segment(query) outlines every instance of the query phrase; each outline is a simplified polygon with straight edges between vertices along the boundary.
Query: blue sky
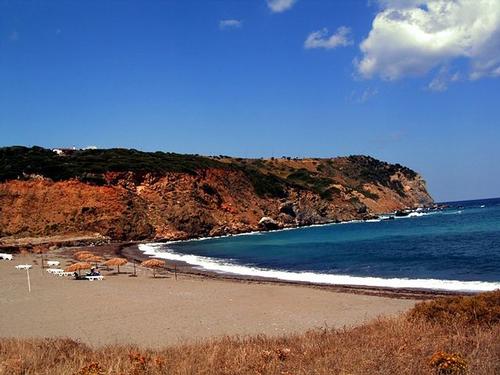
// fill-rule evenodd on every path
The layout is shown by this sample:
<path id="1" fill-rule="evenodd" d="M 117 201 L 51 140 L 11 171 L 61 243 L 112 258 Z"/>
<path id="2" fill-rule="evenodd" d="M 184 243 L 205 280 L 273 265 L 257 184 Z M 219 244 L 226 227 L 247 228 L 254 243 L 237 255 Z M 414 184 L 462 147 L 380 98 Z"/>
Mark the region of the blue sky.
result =
<path id="1" fill-rule="evenodd" d="M 381 159 L 406 165 L 422 173 L 434 198 L 438 201 L 500 196 L 500 3 L 496 0 L 457 0 L 456 9 L 443 5 L 445 0 L 260 0 L 236 1 L 185 0 L 181 1 L 0 1 L 0 146 L 13 145 L 126 147 L 212 155 L 219 154 L 248 157 L 291 156 L 325 157 L 354 154 L 368 154 Z M 479 19 L 483 27 L 478 31 L 468 24 Z"/>

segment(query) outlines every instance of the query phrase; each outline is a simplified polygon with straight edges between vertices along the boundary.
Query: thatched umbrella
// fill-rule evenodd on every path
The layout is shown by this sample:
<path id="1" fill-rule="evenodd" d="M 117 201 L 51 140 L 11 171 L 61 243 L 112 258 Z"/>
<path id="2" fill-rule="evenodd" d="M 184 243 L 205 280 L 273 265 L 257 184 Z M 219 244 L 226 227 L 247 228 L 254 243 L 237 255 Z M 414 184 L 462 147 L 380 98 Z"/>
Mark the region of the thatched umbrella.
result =
<path id="1" fill-rule="evenodd" d="M 82 261 L 95 256 L 95 254 L 87 251 L 88 252 L 79 252 L 78 254 L 74 255 L 74 259 L 75 258 L 79 260 Z"/>
<path id="2" fill-rule="evenodd" d="M 88 250 L 80 250 L 75 252 L 74 251 L 73 256 L 76 256 L 83 253 L 90 253 L 90 251 Z"/>
<path id="3" fill-rule="evenodd" d="M 73 257 L 77 257 L 82 254 L 90 254 L 92 253 L 88 250 L 79 250 L 81 251 L 77 251 L 73 253 Z"/>
<path id="4" fill-rule="evenodd" d="M 80 276 L 80 271 L 83 269 L 91 269 L 92 267 L 93 266 L 89 263 L 85 262 L 77 262 L 65 268 L 64 272 L 73 272 L 78 271 L 78 272 Z"/>
<path id="5" fill-rule="evenodd" d="M 165 261 L 157 259 L 148 259 L 150 260 L 143 261 L 140 265 L 149 268 L 151 268 L 153 272 L 153 276 L 155 277 L 157 268 L 163 268 L 165 265 Z"/>
<path id="6" fill-rule="evenodd" d="M 107 266 L 117 266 L 118 272 L 119 274 L 120 272 L 120 265 L 124 265 L 129 262 L 128 261 L 128 260 L 124 258 L 112 258 L 103 263 Z"/>
<path id="7" fill-rule="evenodd" d="M 84 260 L 87 262 L 95 263 L 95 267 L 97 267 L 97 263 L 100 263 L 104 261 L 104 258 L 100 256 L 94 255 L 90 256 L 92 257 L 86 257 Z"/>

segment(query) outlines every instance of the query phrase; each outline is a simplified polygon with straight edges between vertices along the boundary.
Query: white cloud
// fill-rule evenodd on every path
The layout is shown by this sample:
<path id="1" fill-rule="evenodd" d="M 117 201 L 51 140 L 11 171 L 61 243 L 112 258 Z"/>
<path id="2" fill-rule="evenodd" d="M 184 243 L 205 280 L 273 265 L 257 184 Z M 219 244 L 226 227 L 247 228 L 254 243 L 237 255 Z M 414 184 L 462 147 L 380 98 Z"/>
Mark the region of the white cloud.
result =
<path id="1" fill-rule="evenodd" d="M 325 27 L 321 30 L 313 32 L 308 36 L 304 43 L 304 48 L 309 49 L 315 48 L 319 48 L 332 49 L 341 46 L 345 46 L 352 45 L 353 43 L 349 36 L 350 32 L 350 28 L 342 26 L 337 29 L 336 33 L 334 33 L 330 36 L 328 36 L 328 31 Z"/>
<path id="2" fill-rule="evenodd" d="M 387 80 L 393 80 L 412 75 L 423 75 L 434 69 L 446 66 L 453 60 L 462 59 L 469 61 L 470 67 L 466 75 L 472 80 L 487 76 L 494 77 L 500 76 L 500 0 L 378 0 L 381 9 L 375 18 L 369 35 L 360 45 L 363 56 L 356 62 L 358 73 L 365 78 L 380 77 Z M 440 89 L 445 87 L 444 81 L 440 78 L 429 86 Z"/>
<path id="3" fill-rule="evenodd" d="M 378 89 L 376 88 L 372 88 L 368 87 L 360 91 L 356 90 L 353 90 L 350 95 L 349 100 L 352 102 L 361 104 L 365 103 L 372 98 L 377 95 L 378 95 Z"/>
<path id="4" fill-rule="evenodd" d="M 297 0 L 267 0 L 267 4 L 270 10 L 275 13 L 280 13 L 285 11 L 289 9 L 295 4 Z"/>
<path id="5" fill-rule="evenodd" d="M 364 103 L 371 98 L 377 95 L 378 94 L 378 90 L 375 88 L 366 88 L 362 93 L 359 99 L 360 104 L 361 103 Z"/>
<path id="6" fill-rule="evenodd" d="M 400 9 L 407 8 L 408 8 L 425 5 L 424 4 L 428 1 L 426 0 L 377 0 L 376 2 L 378 3 L 381 8 L 390 8 L 388 7 Z M 450 0 L 453 1 L 455 0 Z"/>
<path id="7" fill-rule="evenodd" d="M 228 29 L 241 28 L 243 23 L 241 20 L 231 19 L 227 19 L 223 20 L 220 20 L 219 23 L 219 28 L 222 30 Z"/>
<path id="8" fill-rule="evenodd" d="M 449 83 L 458 81 L 460 79 L 460 75 L 458 72 L 452 73 L 449 72 L 449 68 L 447 66 L 443 66 L 429 84 L 427 88 L 432 91 L 442 92 L 447 90 Z"/>

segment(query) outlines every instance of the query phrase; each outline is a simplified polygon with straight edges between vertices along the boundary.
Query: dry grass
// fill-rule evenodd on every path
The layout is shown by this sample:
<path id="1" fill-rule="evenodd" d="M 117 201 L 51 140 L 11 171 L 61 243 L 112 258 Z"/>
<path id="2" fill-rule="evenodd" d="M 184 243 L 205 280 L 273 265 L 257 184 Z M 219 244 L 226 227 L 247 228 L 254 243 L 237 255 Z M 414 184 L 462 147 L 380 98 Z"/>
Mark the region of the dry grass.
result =
<path id="1" fill-rule="evenodd" d="M 223 338 L 194 345 L 171 347 L 159 350 L 146 350 L 132 346 L 114 346 L 92 349 L 85 345 L 65 339 L 24 340 L 0 339 L 0 374 L 193 374 L 387 374 L 470 374 L 485 375 L 500 374 L 500 325 L 497 319 L 486 324 L 478 318 L 474 307 L 468 309 L 463 306 L 475 306 L 473 301 L 481 301 L 481 305 L 496 309 L 500 291 L 477 297 L 467 297 L 459 303 L 446 303 L 441 300 L 419 305 L 407 315 L 375 321 L 357 328 L 340 330 L 315 330 L 301 335 L 273 338 L 261 336 L 245 338 L 233 337 Z M 442 313 L 446 312 L 446 321 L 430 319 L 429 308 L 437 308 Z M 460 314 L 453 314 L 454 308 L 459 308 Z M 474 315 L 475 319 L 463 319 Z"/>
<path id="2" fill-rule="evenodd" d="M 428 302 L 424 302 L 417 305 L 410 313 L 410 318 L 423 319 L 432 322 L 443 324 L 487 325 L 492 326 L 500 323 L 500 291 L 495 291 L 481 294 L 474 297 L 457 297 L 441 298 Z"/>

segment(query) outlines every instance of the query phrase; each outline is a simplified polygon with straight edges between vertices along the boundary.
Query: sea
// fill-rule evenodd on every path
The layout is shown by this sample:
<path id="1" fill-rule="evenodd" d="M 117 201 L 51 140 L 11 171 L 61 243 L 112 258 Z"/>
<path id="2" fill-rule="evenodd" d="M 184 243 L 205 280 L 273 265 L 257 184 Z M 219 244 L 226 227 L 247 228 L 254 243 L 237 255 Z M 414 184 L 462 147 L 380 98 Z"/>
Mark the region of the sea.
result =
<path id="1" fill-rule="evenodd" d="M 266 232 L 259 232 L 215 238 L 206 238 L 166 243 L 139 244 L 140 250 L 153 257 L 184 262 L 203 270 L 221 273 L 320 284 L 455 291 L 486 291 L 500 289 L 500 198 L 454 202 L 446 202 L 447 209 L 413 212 L 409 215 L 388 220 L 388 215 L 370 221 L 355 221 Z"/>

